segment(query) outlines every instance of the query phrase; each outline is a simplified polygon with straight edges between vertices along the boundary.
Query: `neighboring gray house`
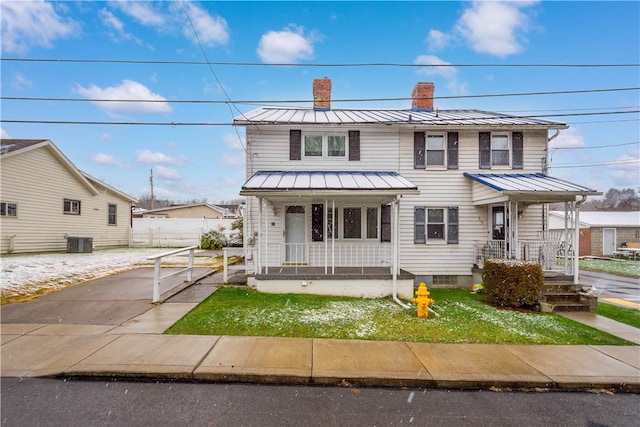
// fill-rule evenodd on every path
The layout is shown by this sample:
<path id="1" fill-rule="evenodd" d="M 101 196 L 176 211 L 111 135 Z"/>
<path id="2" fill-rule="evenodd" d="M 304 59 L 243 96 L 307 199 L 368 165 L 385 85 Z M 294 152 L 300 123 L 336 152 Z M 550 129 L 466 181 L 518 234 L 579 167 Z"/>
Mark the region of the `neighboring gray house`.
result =
<path id="1" fill-rule="evenodd" d="M 77 169 L 69 159 L 50 140 L 1 139 L 0 144 L 1 201 L 0 206 L 0 254 L 15 253 L 61 251 L 66 251 L 70 238 L 75 250 L 86 251 L 98 248 L 128 246 L 130 241 L 131 209 L 135 199 Z M 80 240 L 76 237 L 89 238 Z"/>
<path id="2" fill-rule="evenodd" d="M 433 83 L 417 83 L 412 95 L 411 109 L 331 109 L 331 80 L 318 78 L 313 85 L 314 108 L 263 107 L 235 117 L 234 125 L 246 127 L 247 158 L 246 180 L 239 194 L 247 197 L 244 227 L 247 267 L 258 290 L 269 292 L 300 292 L 371 296 L 391 295 L 407 299 L 413 296 L 414 283 L 422 281 L 439 286 L 471 286 L 473 270 L 489 257 L 525 259 L 538 261 L 547 269 L 555 269 L 556 243 L 544 238 L 547 203 L 566 202 L 571 215 L 578 214 L 580 202 L 598 191 L 542 174 L 548 152 L 549 132 L 568 128 L 564 123 L 476 110 L 440 110 L 433 107 Z M 569 262 L 559 267 L 577 278 L 577 269 Z M 566 234 L 575 239 L 575 231 Z"/>
<path id="3" fill-rule="evenodd" d="M 587 211 L 580 213 L 580 255 L 603 256 L 613 256 L 614 251 L 624 243 L 640 242 L 640 211 L 618 212 Z M 551 211 L 549 218 L 549 228 L 558 230 L 564 228 L 564 212 Z"/>

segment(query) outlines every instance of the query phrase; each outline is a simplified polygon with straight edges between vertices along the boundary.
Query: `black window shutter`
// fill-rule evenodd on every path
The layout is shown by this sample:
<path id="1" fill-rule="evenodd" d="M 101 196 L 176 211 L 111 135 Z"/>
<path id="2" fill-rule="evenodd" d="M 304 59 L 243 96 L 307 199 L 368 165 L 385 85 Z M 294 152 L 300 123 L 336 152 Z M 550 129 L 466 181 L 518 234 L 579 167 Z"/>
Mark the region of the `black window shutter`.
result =
<path id="1" fill-rule="evenodd" d="M 523 169 L 523 132 L 513 132 L 512 137 L 512 149 L 513 153 L 512 160 L 512 169 Z"/>
<path id="2" fill-rule="evenodd" d="M 348 132 L 349 144 L 349 161 L 360 161 L 360 131 L 357 130 Z"/>
<path id="3" fill-rule="evenodd" d="M 312 204 L 312 241 L 323 241 L 324 227 L 324 208 L 322 204 Z"/>
<path id="4" fill-rule="evenodd" d="M 414 207 L 414 243 L 426 243 L 426 238 L 425 231 L 426 233 L 425 220 L 425 207 Z"/>
<path id="5" fill-rule="evenodd" d="M 290 130 L 290 160 L 301 160 L 301 130 Z"/>
<path id="6" fill-rule="evenodd" d="M 381 242 L 391 242 L 391 205 L 381 205 Z"/>
<path id="7" fill-rule="evenodd" d="M 491 169 L 491 132 L 479 132 L 479 169 Z"/>
<path id="8" fill-rule="evenodd" d="M 458 132 L 447 132 L 447 169 L 458 169 Z"/>
<path id="9" fill-rule="evenodd" d="M 447 243 L 451 244 L 455 244 L 459 243 L 459 228 L 458 211 L 458 207 L 448 207 L 448 222 Z"/>
<path id="10" fill-rule="evenodd" d="M 426 146 L 425 139 L 425 132 L 414 132 L 414 168 L 426 168 L 425 157 Z"/>

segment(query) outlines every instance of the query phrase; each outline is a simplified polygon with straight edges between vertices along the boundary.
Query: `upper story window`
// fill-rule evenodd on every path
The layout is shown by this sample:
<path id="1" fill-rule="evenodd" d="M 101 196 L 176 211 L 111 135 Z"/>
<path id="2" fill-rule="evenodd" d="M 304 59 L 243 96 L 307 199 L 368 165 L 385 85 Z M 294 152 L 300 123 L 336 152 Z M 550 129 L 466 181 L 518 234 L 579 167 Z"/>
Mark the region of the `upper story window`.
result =
<path id="1" fill-rule="evenodd" d="M 108 204 L 108 225 L 117 225 L 117 205 L 115 204 Z"/>
<path id="2" fill-rule="evenodd" d="M 315 158 L 348 159 L 350 161 L 360 161 L 360 131 L 356 130 L 350 130 L 344 134 L 328 134 L 309 132 L 303 135 L 301 130 L 291 129 L 289 137 L 289 160 L 301 160 L 304 158 L 314 159 Z"/>
<path id="3" fill-rule="evenodd" d="M 491 134 L 491 166 L 505 166 L 509 165 L 509 136 L 506 134 Z"/>
<path id="4" fill-rule="evenodd" d="M 16 217 L 17 215 L 17 204 L 13 203 L 4 202 L 0 202 L 0 216 Z"/>
<path id="5" fill-rule="evenodd" d="M 65 199 L 64 198 L 63 209 L 63 213 L 66 214 L 80 215 L 81 211 L 81 202 L 77 200 Z"/>
<path id="6" fill-rule="evenodd" d="M 335 157 L 346 158 L 346 135 L 332 135 L 310 134 L 306 134 L 303 139 L 304 143 L 303 149 L 305 157 Z"/>
<path id="7" fill-rule="evenodd" d="M 439 133 L 421 132 L 414 132 L 414 168 L 419 169 L 425 168 L 442 169 L 458 169 L 458 132 Z"/>
<path id="8" fill-rule="evenodd" d="M 479 165 L 480 169 L 490 169 L 494 167 L 502 168 L 511 166 L 512 169 L 523 169 L 523 132 L 479 132 Z"/>

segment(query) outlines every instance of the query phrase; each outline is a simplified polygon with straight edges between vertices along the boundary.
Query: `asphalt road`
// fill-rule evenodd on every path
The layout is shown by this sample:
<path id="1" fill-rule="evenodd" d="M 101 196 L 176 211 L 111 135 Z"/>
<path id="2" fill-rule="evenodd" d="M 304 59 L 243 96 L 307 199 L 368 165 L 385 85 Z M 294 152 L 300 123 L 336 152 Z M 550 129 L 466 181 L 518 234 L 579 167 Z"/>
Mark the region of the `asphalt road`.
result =
<path id="1" fill-rule="evenodd" d="M 640 303 L 640 279 L 634 278 L 630 278 L 592 271 L 580 270 L 579 275 L 580 285 L 595 286 L 595 295 L 599 297 L 609 297 L 618 298 L 637 303 Z"/>
<path id="2" fill-rule="evenodd" d="M 614 394 L 598 392 L 574 392 L 467 391 L 431 389 L 361 388 L 159 382 L 98 381 L 1 378 L 1 422 L 2 426 L 156 426 L 377 426 L 385 425 L 508 426 L 614 426 L 618 427 L 637 426 L 640 418 L 640 394 Z"/>

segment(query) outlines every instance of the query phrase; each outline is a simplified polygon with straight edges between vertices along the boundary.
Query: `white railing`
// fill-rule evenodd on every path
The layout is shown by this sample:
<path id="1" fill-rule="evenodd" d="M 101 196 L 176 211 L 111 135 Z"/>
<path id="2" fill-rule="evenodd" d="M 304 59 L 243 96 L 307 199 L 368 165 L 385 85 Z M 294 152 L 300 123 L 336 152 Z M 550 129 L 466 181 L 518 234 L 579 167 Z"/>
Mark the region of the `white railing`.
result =
<path id="1" fill-rule="evenodd" d="M 154 260 L 154 272 L 153 293 L 152 302 L 156 303 L 160 301 L 159 285 L 161 280 L 181 274 L 185 272 L 187 273 L 187 281 L 191 282 L 192 278 L 194 259 L 194 254 L 195 250 L 199 246 L 191 246 L 148 257 L 146 258 L 149 260 Z M 164 276 L 160 276 L 162 258 L 180 253 L 189 251 L 189 256 L 188 267 L 175 272 L 170 273 Z"/>
<path id="2" fill-rule="evenodd" d="M 332 245 L 300 243 L 288 243 L 286 244 L 269 244 L 263 256 L 262 262 L 265 268 L 285 266 L 310 267 L 357 267 L 361 268 L 370 267 L 391 267 L 391 244 L 352 244 L 336 243 Z"/>
<path id="3" fill-rule="evenodd" d="M 534 262 L 540 264 L 544 271 L 552 271 L 564 268 L 563 264 L 557 262 L 558 258 L 564 258 L 563 243 L 555 240 L 521 240 L 517 242 L 519 251 L 509 251 L 505 241 L 494 241 L 478 242 L 474 245 L 475 263 L 478 267 L 482 267 L 485 260 L 490 259 L 503 259 L 512 258 L 520 260 Z"/>

